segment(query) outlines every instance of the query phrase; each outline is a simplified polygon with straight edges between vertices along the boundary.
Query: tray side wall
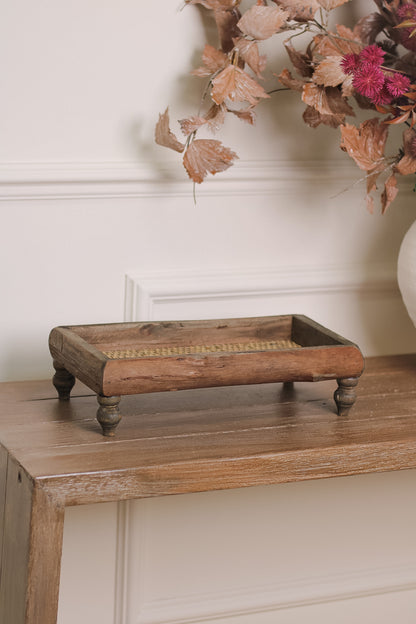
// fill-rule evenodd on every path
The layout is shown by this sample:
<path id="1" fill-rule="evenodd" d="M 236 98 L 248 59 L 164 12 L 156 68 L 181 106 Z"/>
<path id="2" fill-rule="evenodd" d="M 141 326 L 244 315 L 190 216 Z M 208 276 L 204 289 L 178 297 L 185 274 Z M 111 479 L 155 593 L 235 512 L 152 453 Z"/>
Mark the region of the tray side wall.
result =
<path id="1" fill-rule="evenodd" d="M 354 346 L 332 346 L 304 349 L 297 349 L 275 352 L 239 353 L 224 355 L 143 358 L 136 360 L 109 360 L 104 372 L 103 392 L 106 396 L 209 387 L 281 382 L 290 381 L 312 381 L 359 376 L 363 368 L 363 360 L 360 350 Z"/>
<path id="2" fill-rule="evenodd" d="M 67 328 L 58 327 L 53 329 L 49 338 L 49 348 L 53 358 L 78 379 L 84 383 L 90 388 L 97 393 L 102 394 L 103 390 L 103 382 L 104 370 L 107 363 L 107 359 L 100 351 Z"/>

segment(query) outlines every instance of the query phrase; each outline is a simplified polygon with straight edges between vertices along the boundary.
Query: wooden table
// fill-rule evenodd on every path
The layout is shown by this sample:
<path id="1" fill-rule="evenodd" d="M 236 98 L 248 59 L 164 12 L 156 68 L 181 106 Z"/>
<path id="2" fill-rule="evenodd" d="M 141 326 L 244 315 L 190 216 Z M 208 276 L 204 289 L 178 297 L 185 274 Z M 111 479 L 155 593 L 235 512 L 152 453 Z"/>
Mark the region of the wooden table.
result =
<path id="1" fill-rule="evenodd" d="M 347 418 L 337 417 L 332 397 L 336 382 L 300 383 L 293 385 L 273 384 L 196 390 L 125 397 L 123 409 L 125 415 L 114 439 L 104 438 L 95 419 L 95 398 L 85 386 L 76 385 L 70 402 L 60 403 L 50 381 L 0 384 L 2 411 L 0 422 L 0 622 L 10 624 L 56 624 L 64 516 L 66 506 L 269 484 L 355 474 L 416 468 L 416 354 L 369 359 L 359 384 L 357 402 Z"/>

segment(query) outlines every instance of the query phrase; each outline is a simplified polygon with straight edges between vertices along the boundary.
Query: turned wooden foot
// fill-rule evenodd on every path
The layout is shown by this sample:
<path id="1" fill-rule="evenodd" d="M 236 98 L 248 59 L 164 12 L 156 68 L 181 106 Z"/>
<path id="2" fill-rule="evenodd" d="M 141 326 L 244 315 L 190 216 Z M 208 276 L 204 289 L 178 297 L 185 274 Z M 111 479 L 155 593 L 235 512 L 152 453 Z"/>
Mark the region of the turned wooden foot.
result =
<path id="1" fill-rule="evenodd" d="M 358 378 L 346 378 L 342 379 L 337 379 L 338 387 L 334 394 L 334 399 L 337 406 L 338 415 L 343 416 L 347 415 L 350 409 L 354 403 L 356 399 L 356 395 L 355 388 L 358 383 Z"/>
<path id="2" fill-rule="evenodd" d="M 104 436 L 114 436 L 115 430 L 121 419 L 121 415 L 119 410 L 120 396 L 112 396 L 108 397 L 97 394 L 97 398 L 99 405 L 97 412 L 97 419 L 101 426 Z"/>
<path id="3" fill-rule="evenodd" d="M 70 393 L 75 383 L 75 377 L 68 371 L 59 363 L 54 359 L 53 364 L 56 372 L 53 377 L 53 384 L 57 391 L 58 392 L 59 400 L 66 401 L 70 399 Z"/>

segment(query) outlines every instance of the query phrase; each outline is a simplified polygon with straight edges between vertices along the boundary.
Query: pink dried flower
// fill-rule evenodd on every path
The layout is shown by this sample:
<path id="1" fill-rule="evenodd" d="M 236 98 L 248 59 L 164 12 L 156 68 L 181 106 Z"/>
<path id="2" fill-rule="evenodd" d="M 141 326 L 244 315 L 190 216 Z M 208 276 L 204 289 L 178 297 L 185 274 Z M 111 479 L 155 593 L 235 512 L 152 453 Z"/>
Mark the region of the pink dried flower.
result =
<path id="1" fill-rule="evenodd" d="M 359 62 L 367 62 L 371 64 L 377 65 L 381 65 L 384 59 L 385 53 L 377 44 L 373 44 L 365 47 L 359 54 Z"/>
<path id="2" fill-rule="evenodd" d="M 410 86 L 410 79 L 406 76 L 397 72 L 388 76 L 386 80 L 386 87 L 389 93 L 396 98 L 401 96 L 405 94 L 408 90 Z"/>
<path id="3" fill-rule="evenodd" d="M 354 74 L 353 83 L 354 88 L 361 94 L 374 101 L 375 97 L 380 93 L 385 81 L 385 77 L 382 71 L 379 67 L 369 63 L 363 63 Z"/>
<path id="4" fill-rule="evenodd" d="M 412 27 L 407 28 L 401 28 L 397 31 L 399 35 L 400 41 L 404 47 L 412 51 L 416 51 L 416 36 L 412 36 L 415 29 Z M 412 20 L 416 20 L 416 6 L 411 4 L 407 3 L 398 8 L 397 12 L 397 16 L 400 21 Z"/>
<path id="5" fill-rule="evenodd" d="M 380 105 L 381 106 L 391 104 L 394 99 L 393 95 L 387 90 L 386 84 L 385 82 L 383 86 L 376 96 L 374 96 L 373 101 L 376 105 Z"/>
<path id="6" fill-rule="evenodd" d="M 416 16 L 416 9 L 415 5 L 408 3 L 401 5 L 397 10 L 397 15 L 401 20 L 414 19 Z"/>
<path id="7" fill-rule="evenodd" d="M 359 54 L 350 53 L 345 55 L 344 56 L 341 62 L 341 68 L 345 74 L 353 74 L 355 70 L 359 67 Z"/>

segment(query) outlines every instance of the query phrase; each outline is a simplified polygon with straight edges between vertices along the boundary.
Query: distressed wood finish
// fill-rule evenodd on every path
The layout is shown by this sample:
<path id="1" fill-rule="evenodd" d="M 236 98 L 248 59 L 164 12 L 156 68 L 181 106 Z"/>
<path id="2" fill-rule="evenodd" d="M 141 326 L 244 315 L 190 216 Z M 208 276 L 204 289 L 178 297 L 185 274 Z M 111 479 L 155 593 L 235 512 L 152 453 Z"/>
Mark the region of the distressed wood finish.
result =
<path id="1" fill-rule="evenodd" d="M 73 375 L 97 393 L 100 405 L 97 415 L 103 426 L 103 435 L 113 435 L 119 419 L 114 417 L 114 405 L 121 395 L 211 387 L 282 382 L 313 381 L 340 379 L 340 384 L 335 399 L 339 413 L 345 415 L 353 403 L 354 393 L 348 390 L 345 379 L 358 378 L 363 371 L 363 358 L 357 346 L 306 317 L 286 316 L 200 321 L 141 323 L 63 327 L 54 328 L 50 335 L 49 344 L 56 371 L 54 382 L 61 399 L 68 399 Z M 220 352 L 177 353 L 178 348 L 191 349 L 199 345 L 204 349 L 222 345 Z M 127 350 L 130 355 L 113 359 L 108 352 Z M 265 344 L 286 341 L 288 346 L 268 349 Z M 99 397 L 112 397 L 110 410 Z M 250 350 L 243 347 L 250 342 L 257 346 Z M 236 343 L 239 348 L 230 351 Z"/>
<path id="2" fill-rule="evenodd" d="M 357 391 L 357 402 L 347 418 L 337 416 L 324 384 L 269 384 L 192 390 L 174 393 L 145 394 L 125 397 L 127 418 L 120 424 L 118 440 L 103 438 L 93 415 L 96 399 L 89 389 L 76 382 L 71 401 L 56 402 L 52 382 L 32 382 L 0 384 L 0 396 L 3 407 L 0 425 L 0 622 L 10 624 L 56 624 L 60 561 L 65 506 L 280 483 L 363 473 L 416 468 L 416 354 L 369 359 Z M 345 381 L 346 394 L 354 388 Z M 338 382 L 328 381 L 334 391 Z"/>
<path id="3" fill-rule="evenodd" d="M 17 462 L 9 455 L 8 460 L 3 525 L 3 542 L 1 562 L 0 593 L 0 621 L 15 624 L 55 624 L 58 604 L 60 564 L 62 547 L 64 508 L 21 468 Z"/>

